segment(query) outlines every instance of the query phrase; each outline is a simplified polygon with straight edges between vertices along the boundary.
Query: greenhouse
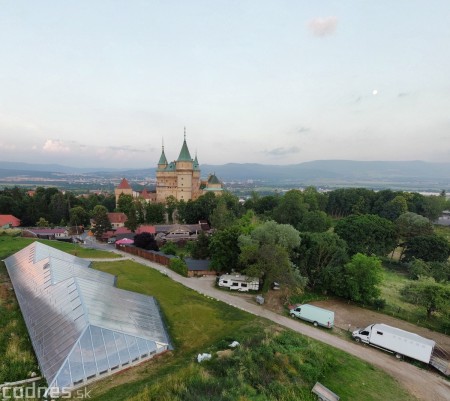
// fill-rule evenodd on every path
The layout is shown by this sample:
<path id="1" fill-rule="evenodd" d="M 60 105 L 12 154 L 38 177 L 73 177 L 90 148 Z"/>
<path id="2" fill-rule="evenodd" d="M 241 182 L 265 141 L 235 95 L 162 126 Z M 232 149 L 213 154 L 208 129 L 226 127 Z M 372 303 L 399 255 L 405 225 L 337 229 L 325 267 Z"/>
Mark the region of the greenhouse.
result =
<path id="1" fill-rule="evenodd" d="M 146 360 L 170 348 L 169 338 L 165 329 L 157 303 L 153 297 L 115 288 L 115 276 L 89 268 L 90 262 L 55 249 L 37 241 L 4 260 L 10 277 L 42 372 L 53 394 L 57 391 L 65 391 L 82 386 Z"/>

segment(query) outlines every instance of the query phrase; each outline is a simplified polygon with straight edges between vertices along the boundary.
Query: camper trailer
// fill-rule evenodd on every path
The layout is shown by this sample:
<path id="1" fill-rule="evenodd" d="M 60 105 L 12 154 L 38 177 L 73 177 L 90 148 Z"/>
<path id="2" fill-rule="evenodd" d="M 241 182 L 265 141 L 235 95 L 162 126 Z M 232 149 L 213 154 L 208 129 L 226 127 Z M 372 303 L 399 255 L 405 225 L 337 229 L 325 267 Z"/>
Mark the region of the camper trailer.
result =
<path id="1" fill-rule="evenodd" d="M 259 287 L 259 278 L 249 277 L 244 275 L 236 274 L 225 274 L 220 276 L 218 282 L 218 286 L 228 288 L 231 290 L 236 290 L 242 292 L 247 292 L 250 290 L 258 291 Z"/>

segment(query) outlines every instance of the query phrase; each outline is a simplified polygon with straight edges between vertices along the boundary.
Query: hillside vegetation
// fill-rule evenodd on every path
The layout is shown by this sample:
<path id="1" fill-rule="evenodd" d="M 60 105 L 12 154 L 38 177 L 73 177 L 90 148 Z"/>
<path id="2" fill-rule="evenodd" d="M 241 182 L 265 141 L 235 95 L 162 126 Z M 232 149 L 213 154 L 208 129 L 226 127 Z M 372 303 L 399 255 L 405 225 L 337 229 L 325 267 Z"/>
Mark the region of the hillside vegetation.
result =
<path id="1" fill-rule="evenodd" d="M 181 286 L 160 273 L 128 260 L 119 260 L 115 262 L 96 262 L 95 267 L 117 275 L 119 287 L 156 296 L 159 301 L 175 346 L 175 350 L 149 362 L 106 379 L 91 386 L 92 400 L 237 400 L 313 400 L 310 389 L 318 379 L 349 400 L 359 400 L 362 394 L 366 400 L 385 400 L 390 394 L 401 400 L 414 400 L 389 377 L 382 372 L 348 355 L 284 329 L 217 301 L 205 297 Z M 1 382 L 27 378 L 30 372 L 39 373 L 32 347 L 3 263 L 0 267 L 1 287 L 1 299 L 0 308 L 2 319 L 0 334 Z M 19 250 L 32 241 L 0 235 L 0 255 L 2 259 Z M 201 365 L 195 362 L 195 356 L 202 352 L 211 352 L 214 359 Z M 234 340 L 239 341 L 242 345 L 232 352 L 227 345 Z M 363 381 L 364 387 L 357 385 Z"/>

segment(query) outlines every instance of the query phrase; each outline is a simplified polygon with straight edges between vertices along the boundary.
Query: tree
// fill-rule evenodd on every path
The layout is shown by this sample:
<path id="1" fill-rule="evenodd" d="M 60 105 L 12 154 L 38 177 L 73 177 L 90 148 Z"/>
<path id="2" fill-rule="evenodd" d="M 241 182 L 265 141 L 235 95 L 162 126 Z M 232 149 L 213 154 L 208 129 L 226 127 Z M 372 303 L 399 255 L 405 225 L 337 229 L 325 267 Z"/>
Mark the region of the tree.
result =
<path id="1" fill-rule="evenodd" d="M 394 226 L 392 222 L 376 215 L 369 215 L 351 215 L 342 219 L 336 224 L 335 231 L 340 237 L 346 241 L 350 255 L 361 253 L 369 255 L 374 254 L 380 256 L 385 256 L 396 247 L 396 234 Z"/>
<path id="2" fill-rule="evenodd" d="M 137 247 L 142 248 L 147 250 L 151 250 L 158 251 L 159 249 L 154 236 L 153 234 L 146 232 L 142 232 L 144 233 L 137 234 L 135 235 L 134 240 L 134 245 Z"/>
<path id="3" fill-rule="evenodd" d="M 446 199 L 441 196 L 425 196 L 422 206 L 422 213 L 426 217 L 433 221 L 437 220 L 440 215 L 445 208 L 446 204 Z"/>
<path id="4" fill-rule="evenodd" d="M 274 221 L 268 221 L 256 227 L 250 234 L 251 240 L 257 242 L 260 246 L 265 245 L 278 245 L 286 249 L 289 254 L 292 250 L 300 245 L 300 233 L 289 224 L 279 224 Z"/>
<path id="5" fill-rule="evenodd" d="M 324 232 L 328 230 L 331 226 L 331 219 L 325 212 L 316 210 L 311 212 L 306 212 L 301 222 L 297 228 L 300 232 Z"/>
<path id="6" fill-rule="evenodd" d="M 401 291 L 401 293 L 408 302 L 424 307 L 426 310 L 427 317 L 430 318 L 434 312 L 447 311 L 450 309 L 450 284 L 444 284 L 436 283 L 433 278 L 428 277 L 426 278 L 422 278 L 418 280 L 407 284 Z"/>
<path id="7" fill-rule="evenodd" d="M 216 232 L 211 236 L 209 248 L 211 255 L 211 267 L 215 270 L 228 272 L 239 269 L 238 263 L 239 259 L 240 249 L 238 243 L 238 238 L 241 233 L 239 226 L 233 226 Z"/>
<path id="8" fill-rule="evenodd" d="M 299 268 L 300 274 L 308 278 L 308 286 L 314 289 L 326 290 L 332 288 L 331 284 L 335 278 L 335 269 L 341 268 L 344 264 L 348 262 L 347 245 L 337 234 L 328 232 L 322 233 L 301 233 L 301 242 L 299 247 L 295 249 L 295 257 L 293 261 Z"/>
<path id="9" fill-rule="evenodd" d="M 44 227 L 49 227 L 49 223 L 45 218 L 41 217 L 36 223 L 36 226 L 39 227 L 43 228 Z"/>
<path id="10" fill-rule="evenodd" d="M 77 206 L 72 208 L 71 208 L 69 212 L 70 218 L 70 225 L 72 226 L 87 225 L 89 220 L 89 218 L 88 214 L 82 206 Z"/>
<path id="11" fill-rule="evenodd" d="M 134 203 L 132 203 L 127 213 L 126 212 L 127 218 L 127 219 L 124 224 L 126 228 L 130 229 L 133 233 L 136 230 L 139 224 L 138 222 L 136 208 Z"/>
<path id="12" fill-rule="evenodd" d="M 69 220 L 69 214 L 68 205 L 67 201 L 62 193 L 58 191 L 53 196 L 52 194 L 49 206 L 50 216 L 50 221 L 55 224 L 59 224 L 60 220 Z"/>
<path id="13" fill-rule="evenodd" d="M 168 218 L 169 223 L 172 223 L 173 221 L 174 213 L 177 208 L 177 201 L 175 197 L 171 195 L 166 198 L 166 210 Z"/>
<path id="14" fill-rule="evenodd" d="M 211 226 L 216 229 L 222 229 L 228 227 L 232 225 L 236 219 L 236 215 L 229 209 L 228 209 L 226 201 L 224 198 L 219 198 L 217 205 L 210 215 Z"/>
<path id="15" fill-rule="evenodd" d="M 188 269 L 186 264 L 182 259 L 178 258 L 172 258 L 169 263 L 169 268 L 175 272 L 185 277 L 189 276 L 188 275 Z"/>
<path id="16" fill-rule="evenodd" d="M 367 214 L 371 212 L 373 200 L 375 194 L 373 190 L 362 188 L 342 188 L 330 192 L 328 195 L 328 202 L 326 208 L 326 212 L 330 215 L 336 217 L 344 217 L 353 214 Z"/>
<path id="17" fill-rule="evenodd" d="M 446 238 L 435 234 L 430 235 L 423 235 L 414 237 L 409 240 L 406 245 L 406 251 L 405 249 L 403 260 L 407 262 L 412 260 L 412 258 L 421 259 L 428 262 L 431 261 L 442 262 L 447 261 L 450 255 L 450 245 Z"/>
<path id="18" fill-rule="evenodd" d="M 296 228 L 301 222 L 305 214 L 308 210 L 309 206 L 308 204 L 304 203 L 302 192 L 298 190 L 289 190 L 280 200 L 278 206 L 274 209 L 273 214 L 274 219 L 277 223 L 284 224 L 289 224 Z"/>
<path id="19" fill-rule="evenodd" d="M 400 216 L 408 211 L 408 207 L 406 199 L 400 195 L 396 195 L 393 199 L 386 203 L 382 209 L 379 214 L 382 217 L 392 221 L 396 220 Z"/>
<path id="20" fill-rule="evenodd" d="M 117 204 L 117 211 L 120 212 L 125 213 L 127 216 L 133 204 L 133 198 L 132 196 L 127 194 L 121 193 L 119 196 Z"/>
<path id="21" fill-rule="evenodd" d="M 336 272 L 333 288 L 334 292 L 338 295 L 356 302 L 367 303 L 373 302 L 380 294 L 380 290 L 378 286 L 382 281 L 382 272 L 381 261 L 376 257 L 357 253 L 351 258 L 350 262 L 346 263 L 340 272 Z"/>
<path id="22" fill-rule="evenodd" d="M 262 216 L 266 216 L 272 219 L 273 211 L 277 206 L 281 198 L 277 195 L 268 195 L 261 198 L 257 196 L 252 196 L 251 200 L 253 200 L 253 204 L 251 203 L 247 204 L 247 201 L 245 204 L 246 209 L 253 209 L 258 215 Z"/>
<path id="23" fill-rule="evenodd" d="M 433 228 L 431 223 L 429 219 L 425 217 L 415 213 L 411 212 L 407 212 L 402 214 L 396 219 L 395 224 L 396 230 L 399 236 L 402 240 L 407 241 L 416 236 L 423 235 L 431 235 L 433 232 Z"/>
<path id="24" fill-rule="evenodd" d="M 152 224 L 160 224 L 164 223 L 164 219 L 165 209 L 164 205 L 160 203 L 147 203 L 145 206 L 145 222 Z"/>
<path id="25" fill-rule="evenodd" d="M 395 226 L 398 237 L 400 241 L 399 245 L 403 248 L 400 257 L 400 261 L 403 257 L 403 254 L 406 247 L 406 243 L 416 236 L 423 235 L 429 235 L 433 234 L 433 228 L 428 218 L 412 212 L 406 212 L 399 216 L 395 221 Z"/>
<path id="26" fill-rule="evenodd" d="M 209 237 L 202 231 L 201 231 L 197 239 L 193 244 L 191 254 L 192 258 L 197 259 L 206 259 L 210 257 L 209 243 L 210 243 Z"/>
<path id="27" fill-rule="evenodd" d="M 298 284 L 297 275 L 290 261 L 288 251 L 280 245 L 267 244 L 259 245 L 254 244 L 243 247 L 242 251 L 239 258 L 240 263 L 244 266 L 244 272 L 248 275 L 254 277 L 264 278 L 266 283 L 270 283 L 274 281 L 288 285 L 294 285 Z"/>
<path id="28" fill-rule="evenodd" d="M 92 214 L 92 219 L 94 220 L 95 224 L 92 231 L 97 238 L 101 238 L 104 233 L 112 229 L 111 223 L 107 215 L 108 211 L 103 205 L 98 205 L 94 207 Z"/>

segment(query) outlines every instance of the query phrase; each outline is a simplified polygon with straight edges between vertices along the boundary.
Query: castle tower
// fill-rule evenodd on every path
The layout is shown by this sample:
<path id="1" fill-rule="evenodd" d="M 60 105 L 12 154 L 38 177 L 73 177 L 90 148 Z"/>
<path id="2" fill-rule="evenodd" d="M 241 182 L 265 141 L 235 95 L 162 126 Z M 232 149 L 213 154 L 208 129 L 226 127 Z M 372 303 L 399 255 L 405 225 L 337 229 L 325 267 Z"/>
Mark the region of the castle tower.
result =
<path id="1" fill-rule="evenodd" d="M 118 187 L 114 189 L 115 194 L 116 206 L 117 208 L 118 204 L 118 201 L 121 194 L 123 194 L 133 196 L 133 191 L 130 185 L 126 179 L 127 178 L 123 178 Z"/>
<path id="2" fill-rule="evenodd" d="M 186 132 L 185 130 L 183 144 L 177 160 L 170 163 L 167 162 L 163 146 L 161 155 L 156 172 L 156 202 L 165 202 L 168 196 L 172 196 L 179 200 L 187 201 L 196 199 L 200 194 L 200 171 L 197 157 L 193 160 L 190 154 L 186 140 Z"/>

